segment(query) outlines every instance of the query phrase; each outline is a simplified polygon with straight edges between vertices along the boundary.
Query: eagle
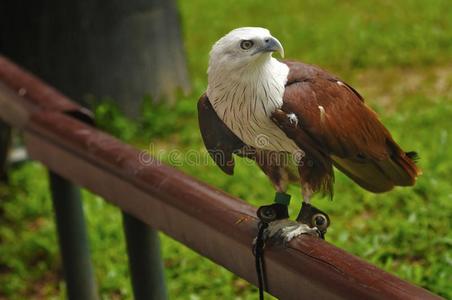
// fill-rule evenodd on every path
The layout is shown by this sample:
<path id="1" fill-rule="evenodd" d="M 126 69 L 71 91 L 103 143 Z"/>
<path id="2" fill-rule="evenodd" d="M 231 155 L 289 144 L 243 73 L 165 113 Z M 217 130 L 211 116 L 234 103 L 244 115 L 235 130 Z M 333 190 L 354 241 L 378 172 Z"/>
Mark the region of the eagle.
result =
<path id="1" fill-rule="evenodd" d="M 343 173 L 364 189 L 374 193 L 388 192 L 396 186 L 412 186 L 421 172 L 416 165 L 417 152 L 405 152 L 394 140 L 376 114 L 364 101 L 363 97 L 350 85 L 336 76 L 316 66 L 295 61 L 281 61 L 272 57 L 272 52 L 279 52 L 284 59 L 284 51 L 280 42 L 266 28 L 252 27 L 236 28 L 218 40 L 211 49 L 208 70 L 208 88 L 198 101 L 198 115 L 199 125 L 204 144 L 216 164 L 227 174 L 232 175 L 234 170 L 234 155 L 252 159 L 268 177 L 279 195 L 286 195 L 288 183 L 300 184 L 304 207 L 309 207 L 311 198 L 316 192 L 333 197 L 334 167 Z M 287 213 L 282 213 L 280 218 L 271 223 L 267 231 L 287 241 L 303 233 L 319 235 L 319 226 L 328 226 L 323 222 L 307 222 L 302 208 L 296 222 L 289 220 Z"/>

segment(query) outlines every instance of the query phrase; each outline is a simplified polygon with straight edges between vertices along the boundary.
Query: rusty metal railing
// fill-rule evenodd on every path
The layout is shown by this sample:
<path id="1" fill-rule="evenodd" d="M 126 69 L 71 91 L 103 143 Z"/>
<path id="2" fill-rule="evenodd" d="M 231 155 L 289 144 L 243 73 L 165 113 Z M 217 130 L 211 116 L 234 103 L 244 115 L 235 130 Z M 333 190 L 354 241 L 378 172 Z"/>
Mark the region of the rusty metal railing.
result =
<path id="1" fill-rule="evenodd" d="M 144 166 L 140 161 L 140 151 L 95 128 L 79 119 L 89 120 L 90 113 L 73 103 L 57 92 L 13 64 L 4 57 L 0 57 L 0 119 L 10 125 L 24 130 L 26 149 L 32 158 L 41 162 L 58 176 L 98 194 L 121 209 L 125 213 L 170 236 L 206 257 L 252 283 L 257 283 L 251 246 L 252 241 L 256 234 L 257 222 L 254 208 L 239 199 L 230 196 L 152 158 Z M 439 297 L 419 287 L 410 284 L 322 240 L 308 236 L 302 236 L 289 243 L 287 248 L 270 248 L 266 250 L 266 265 L 268 285 L 268 292 L 281 299 L 438 299 Z"/>

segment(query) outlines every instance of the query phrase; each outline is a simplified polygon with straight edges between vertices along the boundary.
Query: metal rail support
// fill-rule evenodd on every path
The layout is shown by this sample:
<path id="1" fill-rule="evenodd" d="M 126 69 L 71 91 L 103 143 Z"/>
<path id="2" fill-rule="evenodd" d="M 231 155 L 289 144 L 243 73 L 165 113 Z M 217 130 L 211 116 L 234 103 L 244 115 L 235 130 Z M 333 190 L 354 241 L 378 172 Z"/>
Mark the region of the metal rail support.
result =
<path id="1" fill-rule="evenodd" d="M 80 189 L 62 177 L 51 171 L 49 171 L 50 186 L 55 214 L 59 243 L 63 263 L 64 275 L 66 283 L 68 300 L 77 300 L 81 299 L 88 300 L 98 300 L 97 292 L 89 250 L 88 241 L 80 196 Z"/>
<path id="2" fill-rule="evenodd" d="M 0 120 L 0 182 L 7 182 L 8 177 L 7 174 L 7 164 L 8 152 L 10 144 L 11 136 L 11 128 L 7 124 Z"/>
<path id="3" fill-rule="evenodd" d="M 146 224 L 123 211 L 123 225 L 126 238 L 127 247 L 132 284 L 134 296 L 135 300 L 144 300 L 148 299 L 157 300 L 165 300 L 168 298 L 164 278 L 163 265 L 160 252 L 160 244 L 158 231 L 150 227 Z"/>

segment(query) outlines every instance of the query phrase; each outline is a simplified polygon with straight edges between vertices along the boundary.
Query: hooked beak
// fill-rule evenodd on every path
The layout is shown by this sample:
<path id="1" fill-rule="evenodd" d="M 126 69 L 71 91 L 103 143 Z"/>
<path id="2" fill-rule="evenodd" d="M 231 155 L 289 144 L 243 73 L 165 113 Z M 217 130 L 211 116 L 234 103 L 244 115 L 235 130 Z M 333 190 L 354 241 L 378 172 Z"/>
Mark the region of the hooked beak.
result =
<path id="1" fill-rule="evenodd" d="M 284 50 L 281 44 L 277 39 L 273 37 L 269 37 L 264 40 L 264 45 L 256 50 L 253 54 L 253 55 L 258 53 L 267 52 L 277 52 L 282 56 L 280 57 L 284 58 Z"/>

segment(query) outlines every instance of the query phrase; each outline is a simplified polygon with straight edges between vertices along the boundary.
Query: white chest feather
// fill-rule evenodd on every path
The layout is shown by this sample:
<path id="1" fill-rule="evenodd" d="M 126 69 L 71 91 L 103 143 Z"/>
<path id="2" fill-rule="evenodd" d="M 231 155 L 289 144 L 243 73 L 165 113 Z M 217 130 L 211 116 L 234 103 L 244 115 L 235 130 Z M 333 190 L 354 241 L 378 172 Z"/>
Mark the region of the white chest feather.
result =
<path id="1" fill-rule="evenodd" d="M 285 135 L 273 122 L 270 117 L 274 111 L 282 106 L 283 100 L 282 100 L 289 70 L 287 66 L 279 62 L 275 59 L 271 58 L 265 65 L 257 69 L 245 70 L 239 74 L 224 74 L 220 72 L 209 77 L 209 86 L 207 91 L 207 95 L 217 114 L 228 127 L 245 143 L 254 147 L 268 150 L 293 152 L 300 151 L 294 142 Z"/>

